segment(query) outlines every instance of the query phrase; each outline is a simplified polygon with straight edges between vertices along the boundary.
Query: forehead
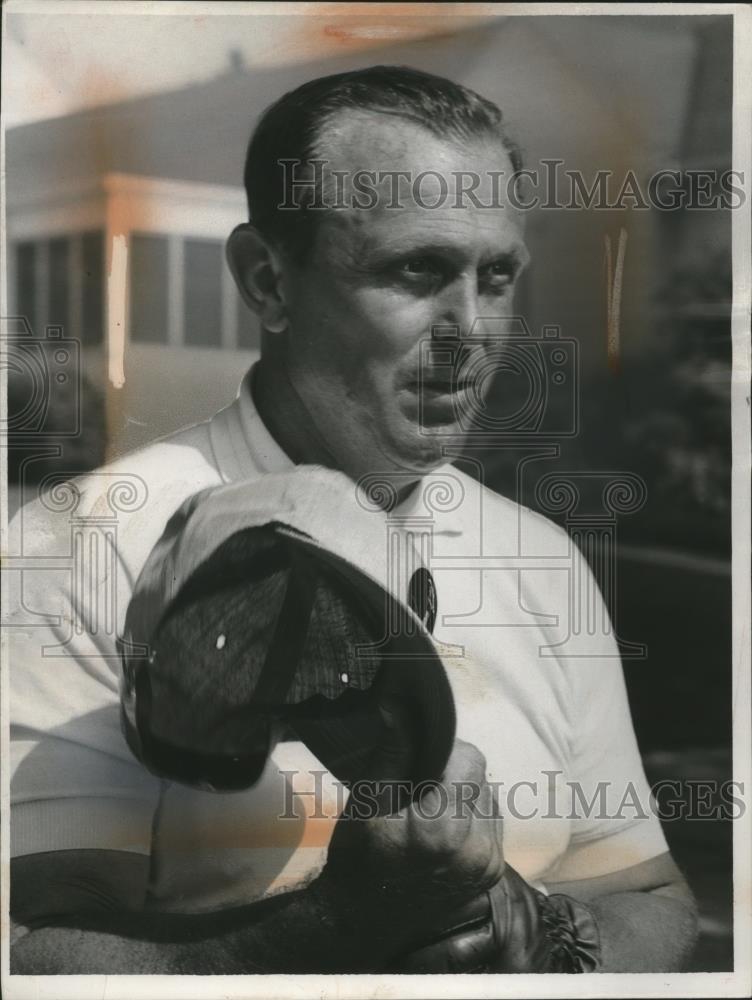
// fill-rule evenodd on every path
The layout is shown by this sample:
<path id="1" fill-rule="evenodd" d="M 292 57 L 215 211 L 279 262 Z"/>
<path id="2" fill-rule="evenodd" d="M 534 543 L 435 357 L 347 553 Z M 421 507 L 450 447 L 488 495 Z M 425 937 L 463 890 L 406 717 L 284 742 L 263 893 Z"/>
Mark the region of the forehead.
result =
<path id="1" fill-rule="evenodd" d="M 317 144 L 318 152 L 331 163 L 331 168 L 353 173 L 359 170 L 378 171 L 409 171 L 415 175 L 428 170 L 450 176 L 451 172 L 465 170 L 504 171 L 508 174 L 513 168 L 500 138 L 491 135 L 465 138 L 448 134 L 439 136 L 419 123 L 393 114 L 368 111 L 351 111 L 345 111 L 326 125 Z"/>
<path id="2" fill-rule="evenodd" d="M 416 123 L 392 115 L 370 112 L 345 112 L 325 130 L 317 152 L 326 162 L 324 173 L 327 202 L 344 205 L 322 216 L 322 235 L 334 240 L 356 241 L 363 250 L 374 244 L 428 243 L 441 237 L 450 245 L 453 240 L 465 245 L 470 243 L 503 249 L 522 243 L 523 223 L 522 214 L 509 203 L 508 188 L 514 167 L 499 137 L 483 136 L 466 139 L 438 136 Z"/>

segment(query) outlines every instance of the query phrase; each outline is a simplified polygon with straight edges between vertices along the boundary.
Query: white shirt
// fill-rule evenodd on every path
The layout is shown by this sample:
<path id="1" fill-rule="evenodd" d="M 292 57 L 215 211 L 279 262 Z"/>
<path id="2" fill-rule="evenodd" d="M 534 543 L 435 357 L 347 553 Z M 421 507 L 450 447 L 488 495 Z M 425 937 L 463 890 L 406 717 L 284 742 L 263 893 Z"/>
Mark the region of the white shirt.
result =
<path id="1" fill-rule="evenodd" d="M 12 766 L 11 855 L 89 847 L 151 854 L 149 906 L 185 912 L 248 902 L 308 880 L 323 866 L 331 830 L 347 794 L 300 742 L 278 745 L 260 782 L 246 793 L 220 794 L 196 791 L 155 778 L 132 758 L 119 724 L 119 662 L 116 647 L 133 584 L 171 514 L 192 493 L 209 486 L 252 478 L 293 467 L 263 424 L 252 402 L 249 372 L 235 401 L 209 420 L 151 444 L 67 485 L 54 488 L 21 509 L 9 528 L 10 554 L 23 556 L 27 569 L 10 573 L 9 656 Z M 476 744 L 486 757 L 488 779 L 498 783 L 506 859 L 528 880 L 587 878 L 632 866 L 668 850 L 658 820 L 653 812 L 631 721 L 618 652 L 603 605 L 586 564 L 566 534 L 546 518 L 497 495 L 451 464 L 430 474 L 394 513 L 395 530 L 421 534 L 439 595 L 435 630 L 457 705 L 458 736 Z M 564 641 L 575 626 L 569 590 L 576 580 L 585 581 L 596 628 L 575 657 Z"/>

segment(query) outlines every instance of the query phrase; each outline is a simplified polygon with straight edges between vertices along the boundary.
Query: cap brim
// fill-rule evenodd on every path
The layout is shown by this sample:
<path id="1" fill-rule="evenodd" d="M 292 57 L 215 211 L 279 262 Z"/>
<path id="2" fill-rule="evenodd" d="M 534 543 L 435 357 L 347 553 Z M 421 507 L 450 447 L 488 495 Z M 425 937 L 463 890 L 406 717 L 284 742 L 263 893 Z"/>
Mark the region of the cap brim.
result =
<path id="1" fill-rule="evenodd" d="M 349 582 L 377 621 L 385 622 L 384 636 L 376 648 L 383 661 L 376 681 L 368 692 L 345 691 L 338 699 L 313 698 L 291 710 L 291 722 L 300 738 L 329 771 L 347 784 L 360 780 L 404 781 L 416 784 L 441 778 L 446 767 L 455 737 L 456 717 L 451 687 L 442 662 L 430 636 L 416 615 L 394 598 L 372 577 L 307 537 L 280 525 L 276 529 L 316 559 L 323 561 Z M 390 717 L 390 705 L 397 709 Z"/>

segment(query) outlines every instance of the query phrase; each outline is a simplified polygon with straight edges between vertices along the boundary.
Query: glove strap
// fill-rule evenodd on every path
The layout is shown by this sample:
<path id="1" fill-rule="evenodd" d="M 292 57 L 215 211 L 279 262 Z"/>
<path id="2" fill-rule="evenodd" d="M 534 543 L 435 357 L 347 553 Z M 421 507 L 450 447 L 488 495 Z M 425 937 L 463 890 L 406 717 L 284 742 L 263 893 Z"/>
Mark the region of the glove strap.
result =
<path id="1" fill-rule="evenodd" d="M 569 896 L 562 894 L 545 895 L 531 886 L 513 869 L 507 865 L 504 875 L 488 893 L 493 926 L 496 932 L 497 955 L 488 971 L 584 973 L 597 971 L 600 965 L 600 938 L 595 918 L 587 906 Z"/>
<path id="2" fill-rule="evenodd" d="M 596 921 L 587 906 L 562 893 L 548 896 L 532 887 L 513 869 L 507 865 L 503 876 L 492 888 L 464 906 L 452 923 L 425 945 L 401 957 L 388 971 L 403 973 L 584 973 L 597 971 L 600 966 L 600 942 Z"/>

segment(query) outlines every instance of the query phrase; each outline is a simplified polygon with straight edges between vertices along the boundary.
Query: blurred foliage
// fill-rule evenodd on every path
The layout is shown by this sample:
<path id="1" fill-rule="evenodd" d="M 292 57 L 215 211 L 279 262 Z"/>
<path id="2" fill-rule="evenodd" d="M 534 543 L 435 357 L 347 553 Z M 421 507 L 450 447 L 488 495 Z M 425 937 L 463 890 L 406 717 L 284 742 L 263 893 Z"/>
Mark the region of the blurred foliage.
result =
<path id="1" fill-rule="evenodd" d="M 560 457 L 532 463 L 518 493 L 515 470 L 525 451 L 492 446 L 472 453 L 482 460 L 487 485 L 534 508 L 536 478 L 553 471 L 631 472 L 644 478 L 648 501 L 640 512 L 618 519 L 621 541 L 723 555 L 730 551 L 730 482 L 731 458 L 730 397 L 731 338 L 730 332 L 731 270 L 729 252 L 710 253 L 699 263 L 673 268 L 655 296 L 651 332 L 624 357 L 618 373 L 592 364 L 584 375 L 580 393 L 580 431 L 576 437 L 559 439 Z M 598 503 L 596 495 L 582 498 L 588 507 Z M 579 480 L 579 488 L 587 493 L 588 482 Z"/>
<path id="2" fill-rule="evenodd" d="M 8 483 L 28 485 L 38 483 L 49 473 L 61 473 L 73 477 L 103 464 L 105 460 L 106 436 L 105 402 L 101 392 L 83 373 L 60 384 L 51 377 L 47 388 L 46 415 L 43 429 L 33 435 L 24 430 L 20 417 L 28 404 L 30 392 L 28 372 L 9 368 L 7 372 L 8 438 Z M 68 430 L 79 425 L 79 433 L 68 436 Z"/>
<path id="3" fill-rule="evenodd" d="M 640 473 L 649 484 L 651 535 L 684 547 L 725 552 L 729 548 L 731 451 L 730 396 L 731 343 L 730 334 L 731 264 L 728 252 L 713 253 L 702 264 L 676 269 L 657 294 L 657 327 L 647 350 L 631 363 L 630 380 L 639 384 L 640 409 L 626 414 L 623 423 L 623 455 L 628 467 Z"/>

